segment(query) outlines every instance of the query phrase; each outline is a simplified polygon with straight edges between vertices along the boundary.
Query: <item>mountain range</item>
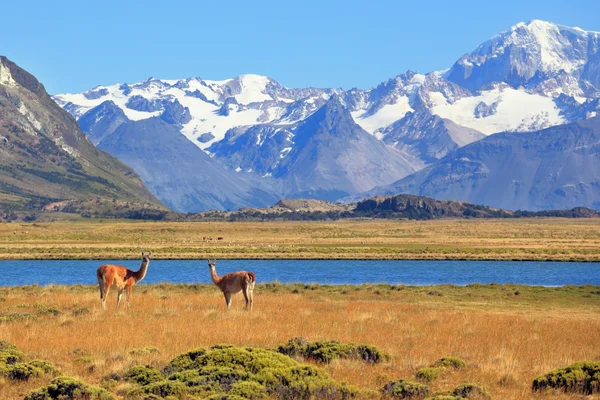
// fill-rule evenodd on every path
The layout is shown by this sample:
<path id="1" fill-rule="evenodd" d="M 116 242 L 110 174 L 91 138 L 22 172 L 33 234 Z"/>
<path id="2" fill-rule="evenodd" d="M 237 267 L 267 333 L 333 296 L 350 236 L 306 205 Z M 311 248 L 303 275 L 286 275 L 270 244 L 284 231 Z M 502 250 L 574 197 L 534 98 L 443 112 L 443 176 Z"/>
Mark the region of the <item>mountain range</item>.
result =
<path id="1" fill-rule="evenodd" d="M 370 89 L 288 88 L 270 78 L 253 74 L 220 81 L 191 78 L 176 80 L 149 79 L 141 83 L 100 86 L 82 93 L 53 95 L 53 99 L 74 117 L 91 142 L 135 169 L 152 193 L 174 210 L 184 212 L 270 205 L 280 198 L 306 197 L 325 200 L 353 199 L 398 190 L 440 198 L 455 197 L 462 200 L 510 209 L 549 209 L 585 205 L 599 208 L 595 188 L 600 176 L 594 167 L 595 117 L 600 109 L 600 34 L 537 20 L 515 25 L 481 44 L 473 52 L 463 55 L 449 69 L 422 74 L 409 71 Z M 439 179 L 458 169 L 464 171 L 459 185 L 452 179 Z M 523 168 L 536 169 L 525 178 Z"/>

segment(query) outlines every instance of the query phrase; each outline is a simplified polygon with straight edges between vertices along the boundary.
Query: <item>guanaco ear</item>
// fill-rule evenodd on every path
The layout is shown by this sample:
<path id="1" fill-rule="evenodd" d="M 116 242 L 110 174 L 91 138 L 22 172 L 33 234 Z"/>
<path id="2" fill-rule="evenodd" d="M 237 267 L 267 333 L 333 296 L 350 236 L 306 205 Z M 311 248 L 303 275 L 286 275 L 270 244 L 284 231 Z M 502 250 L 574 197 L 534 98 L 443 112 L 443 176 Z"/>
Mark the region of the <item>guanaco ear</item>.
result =
<path id="1" fill-rule="evenodd" d="M 142 251 L 142 259 L 144 256 L 144 251 Z"/>

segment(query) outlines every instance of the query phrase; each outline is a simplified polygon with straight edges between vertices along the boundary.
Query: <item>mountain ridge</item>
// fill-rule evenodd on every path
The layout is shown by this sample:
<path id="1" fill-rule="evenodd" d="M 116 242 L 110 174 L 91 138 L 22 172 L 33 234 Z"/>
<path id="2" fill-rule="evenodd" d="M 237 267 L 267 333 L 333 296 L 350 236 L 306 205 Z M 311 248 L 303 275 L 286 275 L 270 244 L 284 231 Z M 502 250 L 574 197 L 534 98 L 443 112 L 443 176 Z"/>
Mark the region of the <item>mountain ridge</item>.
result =
<path id="1" fill-rule="evenodd" d="M 380 156 L 382 165 L 392 165 L 401 159 L 405 165 L 395 172 L 399 175 L 431 165 L 465 145 L 500 132 L 530 132 L 591 118 L 600 113 L 600 56 L 597 33 L 536 20 L 520 23 L 482 43 L 473 51 L 462 56 L 446 71 L 423 74 L 407 71 L 370 89 L 288 88 L 269 77 L 250 74 L 219 81 L 190 78 L 175 80 L 148 79 L 140 83 L 99 86 L 83 93 L 57 95 L 53 98 L 80 121 L 84 130 L 93 138 L 102 138 L 125 122 L 160 117 L 229 171 L 252 176 L 251 181 L 269 184 L 275 196 L 312 196 L 329 200 L 359 193 L 382 184 L 377 167 L 370 169 L 376 176 L 362 177 L 360 186 L 339 177 L 354 176 L 350 181 L 357 182 L 357 171 L 374 155 L 353 153 L 353 162 L 332 163 L 333 152 L 343 150 L 318 151 L 314 148 L 311 156 L 324 158 L 297 169 L 283 167 L 293 165 L 294 156 L 302 152 L 302 142 L 295 132 L 334 97 L 347 109 L 354 124 L 395 152 L 383 151 Z M 331 125 L 328 130 L 352 130 L 346 122 L 344 127 Z M 319 171 L 325 163 L 330 172 L 323 176 Z M 188 179 L 174 174 L 171 179 Z M 373 142 L 369 148 L 379 147 Z"/>
<path id="2" fill-rule="evenodd" d="M 135 172 L 120 161 L 96 148 L 79 128 L 74 118 L 56 104 L 46 92 L 43 85 L 32 75 L 5 57 L 0 55 L 0 170 L 0 204 L 4 210 L 35 209 L 55 201 L 98 197 L 119 199 L 162 206 L 158 199 L 147 190 Z"/>

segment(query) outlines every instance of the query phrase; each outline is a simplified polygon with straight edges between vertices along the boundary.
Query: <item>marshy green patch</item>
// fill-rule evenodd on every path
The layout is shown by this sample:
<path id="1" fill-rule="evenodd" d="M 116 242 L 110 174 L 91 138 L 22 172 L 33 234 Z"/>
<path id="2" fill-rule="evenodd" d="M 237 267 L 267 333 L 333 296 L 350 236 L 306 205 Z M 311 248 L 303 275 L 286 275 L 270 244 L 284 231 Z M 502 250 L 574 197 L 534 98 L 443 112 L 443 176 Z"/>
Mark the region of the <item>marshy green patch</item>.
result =
<path id="1" fill-rule="evenodd" d="M 278 347 L 277 351 L 291 357 L 301 357 L 325 363 L 330 362 L 335 359 L 348 359 L 361 360 L 367 363 L 380 363 L 389 360 L 389 355 L 374 346 L 362 344 L 356 345 L 351 343 L 345 344 L 335 341 L 322 341 L 310 342 L 302 338 L 294 338 L 284 345 Z"/>
<path id="2" fill-rule="evenodd" d="M 565 392 L 580 393 L 586 395 L 590 395 L 596 393 L 600 393 L 600 362 L 578 362 L 564 368 L 560 368 L 542 376 L 535 378 L 532 384 L 532 388 L 535 392 L 547 389 L 557 389 Z"/>

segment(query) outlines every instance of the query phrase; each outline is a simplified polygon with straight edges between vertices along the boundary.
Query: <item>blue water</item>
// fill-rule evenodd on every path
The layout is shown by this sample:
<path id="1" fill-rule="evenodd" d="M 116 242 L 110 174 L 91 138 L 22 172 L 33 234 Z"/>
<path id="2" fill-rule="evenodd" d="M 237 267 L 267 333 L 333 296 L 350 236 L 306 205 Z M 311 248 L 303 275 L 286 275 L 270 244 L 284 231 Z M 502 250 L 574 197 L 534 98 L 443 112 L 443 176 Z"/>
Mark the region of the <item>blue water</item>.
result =
<path id="1" fill-rule="evenodd" d="M 347 260 L 218 260 L 217 271 L 219 275 L 238 270 L 254 271 L 258 282 L 341 284 L 381 283 L 416 285 L 447 284 L 465 285 L 472 283 L 507 283 L 546 286 L 581 285 L 587 284 L 600 285 L 600 263 L 546 262 L 492 261 L 374 261 Z M 95 273 L 97 267 L 105 263 L 121 265 L 137 271 L 141 261 L 129 260 L 34 260 L 14 261 L 0 261 L 0 286 L 64 284 L 97 284 Z M 179 283 L 211 283 L 206 260 L 152 260 L 143 283 L 147 284 L 164 282 Z"/>

